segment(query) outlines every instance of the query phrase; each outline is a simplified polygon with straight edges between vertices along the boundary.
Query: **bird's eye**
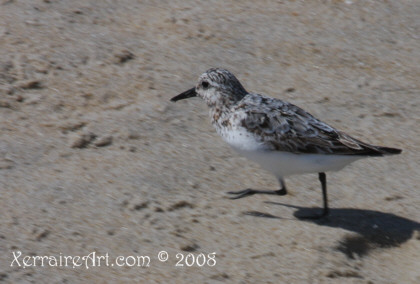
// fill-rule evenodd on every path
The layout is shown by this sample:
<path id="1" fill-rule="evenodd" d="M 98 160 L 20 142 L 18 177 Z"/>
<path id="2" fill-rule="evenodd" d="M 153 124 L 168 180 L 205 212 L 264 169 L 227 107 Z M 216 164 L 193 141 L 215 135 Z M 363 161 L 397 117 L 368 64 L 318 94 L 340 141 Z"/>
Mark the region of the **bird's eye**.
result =
<path id="1" fill-rule="evenodd" d="M 207 81 L 203 81 L 201 84 L 203 88 L 203 89 L 207 89 L 209 87 L 209 83 Z"/>

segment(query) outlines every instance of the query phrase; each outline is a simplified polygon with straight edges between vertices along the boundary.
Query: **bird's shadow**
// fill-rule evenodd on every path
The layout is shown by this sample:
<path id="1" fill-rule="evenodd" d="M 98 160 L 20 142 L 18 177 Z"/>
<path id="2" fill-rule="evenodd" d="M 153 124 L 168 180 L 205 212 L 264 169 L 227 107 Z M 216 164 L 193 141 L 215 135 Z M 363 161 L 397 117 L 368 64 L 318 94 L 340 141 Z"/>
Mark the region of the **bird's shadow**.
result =
<path id="1" fill-rule="evenodd" d="M 320 208 L 313 208 L 294 206 L 282 203 L 266 201 L 265 203 L 275 205 L 290 207 L 298 209 L 292 214 L 300 221 L 311 222 L 321 226 L 326 226 L 336 228 L 341 228 L 358 234 L 356 235 L 346 235 L 338 244 L 337 249 L 344 253 L 350 258 L 354 258 L 355 255 L 364 256 L 372 249 L 379 248 L 388 248 L 398 246 L 412 238 L 415 231 L 420 231 L 420 223 L 391 213 L 387 213 L 371 210 L 347 208 L 330 208 L 330 212 L 329 216 L 319 219 L 300 219 L 301 216 L 315 215 L 320 212 Z M 243 214 L 258 217 L 278 219 L 284 219 L 284 218 L 269 214 L 255 211 L 248 211 Z"/>

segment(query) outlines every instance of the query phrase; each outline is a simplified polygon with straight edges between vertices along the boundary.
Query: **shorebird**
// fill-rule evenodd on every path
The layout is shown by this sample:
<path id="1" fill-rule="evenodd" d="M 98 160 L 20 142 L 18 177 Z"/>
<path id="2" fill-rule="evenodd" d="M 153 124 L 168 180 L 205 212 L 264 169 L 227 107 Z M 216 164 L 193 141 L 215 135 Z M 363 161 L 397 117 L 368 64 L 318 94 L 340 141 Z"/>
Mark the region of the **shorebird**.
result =
<path id="1" fill-rule="evenodd" d="M 230 146 L 240 154 L 257 163 L 263 168 L 275 175 L 280 184 L 280 189 L 273 191 L 248 189 L 239 191 L 232 191 L 227 193 L 235 195 L 232 199 L 237 199 L 256 194 L 265 194 L 286 195 L 287 191 L 284 178 L 291 175 L 311 173 L 318 173 L 322 189 L 323 203 L 323 210 L 320 215 L 308 216 L 304 218 L 320 218 L 329 214 L 327 190 L 326 172 L 340 170 L 350 163 L 363 158 L 397 154 L 402 153 L 400 149 L 372 145 L 358 140 L 343 132 L 338 130 L 316 118 L 301 108 L 288 102 L 255 93 L 249 93 L 232 73 L 225 69 L 217 68 L 211 68 L 201 75 L 196 86 L 172 98 L 172 102 L 197 96 L 203 99 L 209 108 L 211 121 L 217 132 Z"/>

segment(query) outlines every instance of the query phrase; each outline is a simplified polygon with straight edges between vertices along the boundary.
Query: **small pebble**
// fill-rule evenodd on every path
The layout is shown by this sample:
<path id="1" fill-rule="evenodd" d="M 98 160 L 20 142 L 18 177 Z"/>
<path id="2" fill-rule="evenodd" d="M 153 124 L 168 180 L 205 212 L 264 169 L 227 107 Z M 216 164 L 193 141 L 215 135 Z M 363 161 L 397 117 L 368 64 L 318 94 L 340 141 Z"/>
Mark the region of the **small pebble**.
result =
<path id="1" fill-rule="evenodd" d="M 70 136 L 70 147 L 73 148 L 84 148 L 88 146 L 96 137 L 97 136 L 93 133 L 90 132 L 86 133 L 75 133 Z"/>
<path id="2" fill-rule="evenodd" d="M 98 147 L 104 147 L 112 144 L 113 137 L 111 136 L 104 136 L 102 137 L 101 137 L 95 141 L 94 145 Z"/>

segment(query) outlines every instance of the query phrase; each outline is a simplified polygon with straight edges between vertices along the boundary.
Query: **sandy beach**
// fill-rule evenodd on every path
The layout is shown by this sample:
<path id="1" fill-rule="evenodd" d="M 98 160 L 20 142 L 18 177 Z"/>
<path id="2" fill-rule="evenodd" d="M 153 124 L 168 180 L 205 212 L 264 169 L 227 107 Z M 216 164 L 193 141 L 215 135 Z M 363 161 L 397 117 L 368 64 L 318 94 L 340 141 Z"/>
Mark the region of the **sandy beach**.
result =
<path id="1" fill-rule="evenodd" d="M 415 1 L 144 1 L 124 0 L 118 1 L 0 0 L 0 282 L 15 283 L 420 283 L 420 60 L 420 1 Z M 322 220 L 299 220 L 296 215 L 318 212 L 322 203 L 321 188 L 316 174 L 286 177 L 289 194 L 285 196 L 258 195 L 237 200 L 229 200 L 227 192 L 249 188 L 269 190 L 279 189 L 277 180 L 257 165 L 236 154 L 217 134 L 210 122 L 207 106 L 198 98 L 172 103 L 170 98 L 194 86 L 199 75 L 210 67 L 223 67 L 235 74 L 247 90 L 292 102 L 329 124 L 365 142 L 404 149 L 401 155 L 360 160 L 339 172 L 327 173 L 331 215 Z"/>

